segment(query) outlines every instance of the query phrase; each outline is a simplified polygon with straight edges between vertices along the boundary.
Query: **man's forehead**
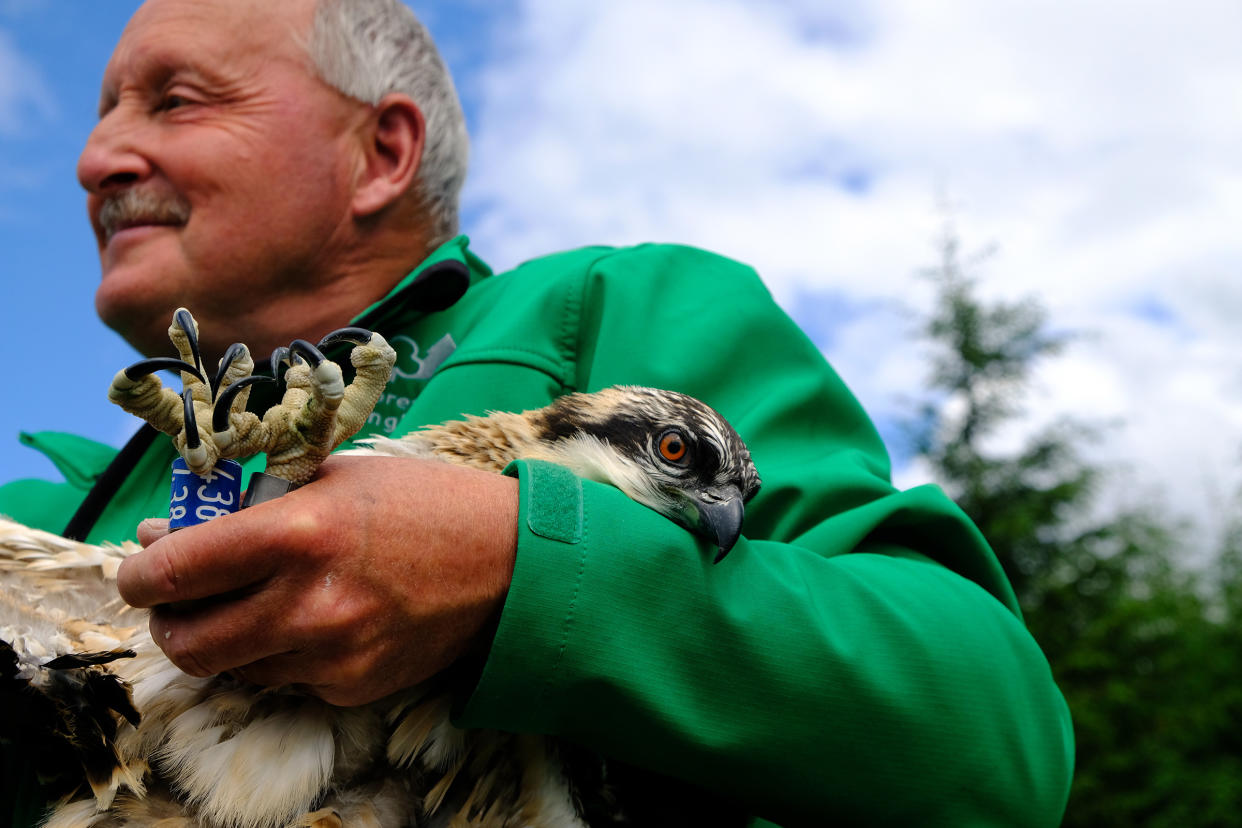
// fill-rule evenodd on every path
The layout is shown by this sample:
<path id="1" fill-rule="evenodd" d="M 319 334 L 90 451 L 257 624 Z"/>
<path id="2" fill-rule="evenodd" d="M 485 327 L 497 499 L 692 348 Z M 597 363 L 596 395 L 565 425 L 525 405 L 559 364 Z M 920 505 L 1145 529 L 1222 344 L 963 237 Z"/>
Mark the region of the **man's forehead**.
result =
<path id="1" fill-rule="evenodd" d="M 309 31 L 316 0 L 152 0 L 147 0 L 135 13 L 125 28 L 109 62 L 105 77 L 127 62 L 163 57 L 165 62 L 182 51 L 194 48 L 217 53 L 207 58 L 227 58 L 230 52 L 253 53 L 257 51 L 270 56 L 277 56 L 282 49 L 297 47 Z"/>
<path id="2" fill-rule="evenodd" d="M 278 19 L 298 23 L 308 23 L 318 0 L 145 0 L 131 19 L 131 23 L 192 15 L 201 20 L 246 21 L 253 23 L 266 19 Z"/>

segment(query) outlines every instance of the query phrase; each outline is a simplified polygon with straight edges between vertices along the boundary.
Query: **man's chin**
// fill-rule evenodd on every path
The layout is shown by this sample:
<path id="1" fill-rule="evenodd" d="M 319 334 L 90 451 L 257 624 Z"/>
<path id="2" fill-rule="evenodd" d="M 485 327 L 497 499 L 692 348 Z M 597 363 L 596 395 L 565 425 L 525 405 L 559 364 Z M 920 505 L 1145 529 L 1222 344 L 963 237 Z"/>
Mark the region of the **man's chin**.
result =
<path id="1" fill-rule="evenodd" d="M 172 313 L 182 304 L 170 281 L 157 278 L 134 278 L 135 274 L 108 272 L 103 276 L 95 296 L 95 308 L 100 320 L 146 356 L 167 355 L 169 344 L 167 332 Z"/>

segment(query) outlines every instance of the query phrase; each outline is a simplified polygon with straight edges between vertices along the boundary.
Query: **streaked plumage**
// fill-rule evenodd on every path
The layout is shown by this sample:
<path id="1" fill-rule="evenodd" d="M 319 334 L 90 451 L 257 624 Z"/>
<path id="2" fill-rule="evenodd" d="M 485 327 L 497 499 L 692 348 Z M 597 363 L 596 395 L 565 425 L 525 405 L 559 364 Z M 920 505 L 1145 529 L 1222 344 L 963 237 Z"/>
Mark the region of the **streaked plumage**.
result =
<path id="1" fill-rule="evenodd" d="M 25 707 L 56 721 L 55 762 L 73 756 L 79 767 L 61 768 L 65 792 L 74 791 L 50 818 L 49 828 L 161 825 L 248 828 L 417 825 L 530 826 L 744 824 L 740 814 L 682 789 L 676 814 L 663 805 L 670 782 L 599 758 L 580 748 L 541 736 L 458 730 L 449 723 L 450 698 L 436 679 L 361 708 L 337 708 L 291 689 L 261 689 L 226 675 L 196 679 L 173 667 L 150 638 L 144 613 L 123 607 L 112 586 L 118 564 L 135 546 L 87 546 L 0 520 L 0 570 L 6 598 L 0 604 L 0 637 L 12 647 L 0 650 L 0 703 Z M 626 387 L 564 397 L 545 409 L 519 414 L 499 413 L 429 428 L 398 440 L 378 439 L 360 452 L 429 457 L 497 472 L 518 457 L 558 462 L 583 477 L 603 481 L 712 540 L 726 552 L 740 528 L 741 508 L 760 483 L 745 445 L 725 420 L 701 402 L 673 392 Z M 51 660 L 67 653 L 84 658 L 80 666 Z M 15 734 L 30 744 L 30 732 Z"/>

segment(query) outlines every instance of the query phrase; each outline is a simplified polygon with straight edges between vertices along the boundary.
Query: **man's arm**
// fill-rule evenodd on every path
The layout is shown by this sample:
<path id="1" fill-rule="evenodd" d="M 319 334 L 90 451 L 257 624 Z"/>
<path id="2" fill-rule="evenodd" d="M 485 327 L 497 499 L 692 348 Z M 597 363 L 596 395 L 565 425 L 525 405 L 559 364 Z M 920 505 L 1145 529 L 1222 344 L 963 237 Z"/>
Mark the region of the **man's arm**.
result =
<path id="1" fill-rule="evenodd" d="M 721 565 L 711 565 L 712 551 L 604 486 L 581 482 L 578 534 L 551 530 L 570 512 L 563 501 L 542 500 L 540 492 L 572 489 L 557 468 L 519 464 L 523 495 L 516 574 L 488 662 L 458 724 L 557 734 L 642 766 L 669 773 L 741 801 L 762 816 L 784 824 L 1056 825 L 1064 806 L 1071 761 L 1068 716 L 1042 655 L 1016 616 L 979 586 L 907 547 L 878 541 L 856 543 L 849 554 L 826 558 L 804 545 L 742 539 Z M 899 510 L 925 511 L 939 496 L 926 489 L 900 498 Z M 852 516 L 839 522 L 842 545 L 855 542 Z"/>
<path id="2" fill-rule="evenodd" d="M 999 565 L 974 527 L 940 491 L 929 486 L 900 494 L 889 484 L 887 457 L 872 425 L 814 347 L 773 304 L 754 276 L 735 263 L 686 249 L 653 247 L 600 260 L 589 275 L 581 310 L 579 390 L 626 382 L 669 387 L 704 399 L 726 415 L 747 442 L 765 484 L 747 511 L 744 538 L 719 566 L 703 543 L 611 489 L 584 481 L 577 488 L 556 468 L 519 463 L 522 498 L 514 579 L 483 676 L 460 716 L 461 725 L 556 733 L 640 765 L 671 773 L 741 800 L 768 818 L 795 824 L 854 823 L 1056 825 L 1064 808 L 1073 761 L 1068 712 L 1042 654 L 1025 629 Z M 471 383 L 488 383 L 489 367 L 474 366 Z"/>

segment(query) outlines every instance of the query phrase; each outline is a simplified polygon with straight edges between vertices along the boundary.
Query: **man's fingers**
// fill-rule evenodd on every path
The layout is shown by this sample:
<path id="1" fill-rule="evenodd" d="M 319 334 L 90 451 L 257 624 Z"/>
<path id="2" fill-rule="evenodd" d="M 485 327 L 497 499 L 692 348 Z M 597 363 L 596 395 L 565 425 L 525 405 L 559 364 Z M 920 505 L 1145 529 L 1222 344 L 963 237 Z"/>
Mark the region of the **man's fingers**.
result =
<path id="1" fill-rule="evenodd" d="M 230 673 L 244 681 L 267 687 L 289 686 L 297 684 L 309 691 L 309 687 L 305 685 L 308 676 L 305 662 L 306 658 L 305 654 L 294 651 L 288 651 L 281 653 L 277 653 L 231 669 Z"/>
<path id="2" fill-rule="evenodd" d="M 272 629 L 252 596 L 232 600 L 195 602 L 158 608 L 151 613 L 150 626 L 152 638 L 174 665 L 190 675 L 204 677 L 227 671 L 266 659 L 281 652 L 279 638 L 271 636 Z"/>
<path id="3" fill-rule="evenodd" d="M 132 606 L 145 608 L 196 600 L 235 591 L 261 581 L 272 573 L 274 565 L 271 557 L 261 555 L 253 538 L 247 538 L 245 515 L 225 515 L 208 523 L 160 536 L 158 527 L 140 528 L 140 536 L 146 534 L 150 539 L 148 547 L 126 559 L 121 565 L 117 577 L 117 586 L 122 599 Z"/>
<path id="4" fill-rule="evenodd" d="M 140 544 L 145 548 L 169 533 L 169 519 L 149 518 L 141 521 L 137 528 L 137 538 Z"/>
<path id="5" fill-rule="evenodd" d="M 377 682 L 373 665 L 363 654 L 342 654 L 329 658 L 303 651 L 292 650 L 270 656 L 230 670 L 233 675 L 245 681 L 267 687 L 294 686 L 333 705 L 344 707 L 358 706 L 380 699 L 391 690 L 381 682 Z"/>

